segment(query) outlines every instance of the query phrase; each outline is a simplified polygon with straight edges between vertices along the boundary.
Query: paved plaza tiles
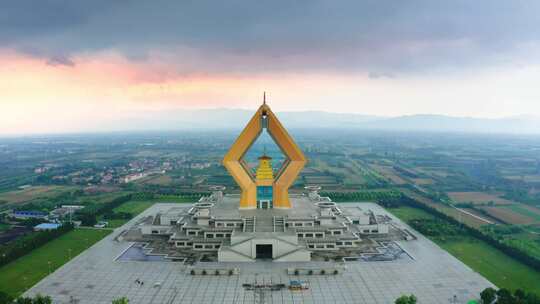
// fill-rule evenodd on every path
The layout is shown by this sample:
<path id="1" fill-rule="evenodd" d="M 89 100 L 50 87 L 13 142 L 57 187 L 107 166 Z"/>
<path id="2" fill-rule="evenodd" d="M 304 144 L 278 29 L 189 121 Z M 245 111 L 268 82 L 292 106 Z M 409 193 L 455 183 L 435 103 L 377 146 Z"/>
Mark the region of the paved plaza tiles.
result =
<path id="1" fill-rule="evenodd" d="M 287 275 L 287 267 L 316 267 L 318 262 L 292 263 L 261 262 L 249 263 L 226 263 L 228 267 L 240 268 L 240 275 L 190 275 L 190 266 L 177 262 L 152 261 L 148 262 L 115 260 L 119 255 L 133 244 L 115 241 L 115 237 L 143 217 L 179 204 L 156 204 L 137 217 L 66 264 L 31 288 L 25 295 L 43 294 L 50 295 L 56 303 L 110 303 L 113 299 L 126 296 L 132 304 L 146 303 L 261 303 L 307 303 L 391 303 L 402 294 L 416 294 L 420 303 L 453 303 L 455 295 L 458 304 L 477 297 L 484 288 L 494 285 L 417 232 L 418 240 L 397 242 L 411 256 L 394 261 L 366 262 L 345 262 L 346 271 L 341 275 Z M 301 291 L 282 290 L 259 293 L 242 288 L 243 283 L 281 283 L 286 284 L 295 279 L 309 281 L 309 289 Z M 349 206 L 354 204 L 372 209 L 378 214 L 386 214 L 383 209 L 372 203 L 345 203 Z M 406 225 L 392 216 L 398 225 Z M 138 279 L 145 284 L 136 284 Z"/>

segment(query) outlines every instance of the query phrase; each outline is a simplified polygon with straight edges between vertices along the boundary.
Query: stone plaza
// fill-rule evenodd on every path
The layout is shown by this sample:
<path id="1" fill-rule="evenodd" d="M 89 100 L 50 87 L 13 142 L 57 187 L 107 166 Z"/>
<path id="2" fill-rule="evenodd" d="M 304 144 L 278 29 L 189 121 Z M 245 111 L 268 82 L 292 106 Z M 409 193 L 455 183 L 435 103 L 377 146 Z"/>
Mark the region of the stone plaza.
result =
<path id="1" fill-rule="evenodd" d="M 275 262 L 271 260 L 251 262 L 197 262 L 195 266 L 208 269 L 207 275 L 191 274 L 194 265 L 179 262 L 173 262 L 166 259 L 143 261 L 118 259 L 135 243 L 117 240 L 123 233 L 146 217 L 166 211 L 179 205 L 161 203 L 153 206 L 72 260 L 27 291 L 25 295 L 33 295 L 38 293 L 50 295 L 56 303 L 110 303 L 114 299 L 126 296 L 131 303 L 391 303 L 402 294 L 416 294 L 420 303 L 464 303 L 468 300 L 478 298 L 479 292 L 487 287 L 494 287 L 491 283 L 426 238 L 409 227 L 379 206 L 371 203 L 343 203 L 338 206 L 356 206 L 373 210 L 377 213 L 389 216 L 395 224 L 409 231 L 415 236 L 415 240 L 394 242 L 407 253 L 398 259 L 390 261 L 370 261 L 328 262 L 320 261 L 298 262 Z M 308 283 L 309 288 L 304 290 L 290 290 L 284 287 L 278 290 L 260 289 L 247 289 L 244 284 L 287 284 L 292 280 L 302 280 Z M 288 272 L 290 268 L 317 269 L 337 266 L 345 269 L 338 274 L 295 274 Z M 213 275 L 211 270 L 224 267 L 238 270 L 231 275 Z"/>

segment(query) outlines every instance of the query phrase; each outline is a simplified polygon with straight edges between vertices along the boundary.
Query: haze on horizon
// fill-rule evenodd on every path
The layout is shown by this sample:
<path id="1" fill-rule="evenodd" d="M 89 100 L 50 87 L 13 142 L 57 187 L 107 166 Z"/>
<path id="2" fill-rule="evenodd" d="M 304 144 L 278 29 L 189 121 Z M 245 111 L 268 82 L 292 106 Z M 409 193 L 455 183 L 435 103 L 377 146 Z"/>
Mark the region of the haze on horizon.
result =
<path id="1" fill-rule="evenodd" d="M 540 20 L 537 16 L 540 6 L 538 1 L 365 1 L 319 1 L 301 2 L 277 1 L 137 1 L 23 1 L 4 2 L 0 15 L 0 134 L 17 134 L 103 130 L 130 129 L 126 122 L 148 114 L 158 117 L 183 110 L 225 108 L 255 109 L 260 103 L 262 91 L 269 91 L 269 101 L 275 111 L 321 111 L 383 116 L 426 114 L 490 118 L 540 114 Z"/>

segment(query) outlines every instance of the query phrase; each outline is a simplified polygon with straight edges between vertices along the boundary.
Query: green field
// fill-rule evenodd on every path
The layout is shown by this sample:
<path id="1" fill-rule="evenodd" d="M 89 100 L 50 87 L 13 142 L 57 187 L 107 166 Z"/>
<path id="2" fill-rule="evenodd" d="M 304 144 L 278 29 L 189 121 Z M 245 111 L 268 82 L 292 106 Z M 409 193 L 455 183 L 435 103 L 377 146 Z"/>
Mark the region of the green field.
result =
<path id="1" fill-rule="evenodd" d="M 0 193 L 0 204 L 4 203 L 17 204 L 27 203 L 28 202 L 40 198 L 49 198 L 57 196 L 70 191 L 78 189 L 77 187 L 71 186 L 34 186 L 21 190 L 17 190 L 6 192 Z"/>
<path id="2" fill-rule="evenodd" d="M 485 277 L 497 286 L 513 290 L 520 288 L 524 290 L 540 294 L 540 273 L 513 259 L 486 243 L 479 240 L 465 238 L 460 241 L 451 241 L 438 243 L 439 246 L 446 250 L 467 265 Z"/>
<path id="3" fill-rule="evenodd" d="M 0 232 L 7 230 L 10 228 L 10 225 L 4 223 L 0 223 Z"/>
<path id="4" fill-rule="evenodd" d="M 396 208 L 386 209 L 389 211 L 397 217 L 401 219 L 403 221 L 407 222 L 413 219 L 432 219 L 436 218 L 432 215 L 420 209 L 409 207 L 398 207 L 400 208 Z"/>
<path id="5" fill-rule="evenodd" d="M 131 214 L 134 217 L 141 213 L 145 210 L 150 207 L 154 204 L 160 202 L 179 203 L 194 202 L 197 200 L 193 198 L 182 197 L 176 196 L 159 196 L 161 197 L 150 200 L 140 201 L 129 201 L 113 209 L 113 212 L 123 212 Z M 115 219 L 109 220 L 100 218 L 99 220 L 103 220 L 109 223 L 108 228 L 116 228 L 121 226 L 130 220 L 124 219 Z"/>
<path id="6" fill-rule="evenodd" d="M 167 195 L 160 195 L 150 201 L 157 203 L 155 202 L 171 203 L 194 203 L 198 201 L 199 197 L 196 198 L 192 197 L 185 196 Z"/>
<path id="7" fill-rule="evenodd" d="M 479 273 L 497 286 L 507 288 L 513 290 L 519 288 L 540 294 L 540 273 L 518 261 L 510 257 L 483 241 L 465 236 L 459 240 L 443 241 L 434 240 L 439 246 L 447 251 L 474 270 Z M 433 216 L 420 209 L 408 207 L 398 207 L 400 208 L 386 209 L 405 222 L 415 219 L 435 219 Z"/>
<path id="8" fill-rule="evenodd" d="M 100 203 L 107 203 L 119 197 L 130 194 L 130 192 L 126 191 L 117 191 L 119 192 L 103 193 L 102 193 L 94 195 L 85 196 L 81 197 L 79 202 L 77 203 L 87 204 Z"/>
<path id="9" fill-rule="evenodd" d="M 106 230 L 88 229 L 76 229 L 36 249 L 30 253 L 0 268 L 0 291 L 7 293 L 13 296 L 18 296 L 49 274 L 49 261 L 50 263 L 50 271 L 54 271 L 68 261 L 70 256 L 73 258 L 110 233 L 111 231 Z"/>
<path id="10" fill-rule="evenodd" d="M 114 212 L 124 212 L 129 213 L 135 216 L 141 213 L 148 208 L 154 204 L 154 202 L 150 201 L 129 201 L 113 209 Z"/>
<path id="11" fill-rule="evenodd" d="M 129 201 L 113 209 L 113 212 L 122 212 L 131 214 L 134 217 L 141 213 L 155 203 L 154 201 Z M 123 225 L 129 221 L 129 219 L 105 219 L 100 216 L 99 219 L 101 221 L 108 221 L 108 228 L 115 228 L 119 227 Z"/>

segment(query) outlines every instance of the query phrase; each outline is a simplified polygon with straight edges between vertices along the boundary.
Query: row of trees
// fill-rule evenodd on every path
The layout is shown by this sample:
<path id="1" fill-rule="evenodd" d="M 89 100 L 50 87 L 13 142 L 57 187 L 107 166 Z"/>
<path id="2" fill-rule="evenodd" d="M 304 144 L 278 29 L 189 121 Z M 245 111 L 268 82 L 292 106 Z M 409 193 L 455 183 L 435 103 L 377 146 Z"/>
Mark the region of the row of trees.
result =
<path id="1" fill-rule="evenodd" d="M 515 290 L 514 293 L 504 288 L 497 290 L 490 287 L 483 290 L 480 294 L 480 299 L 482 304 L 540 304 L 540 297 L 533 293 L 526 292 L 520 289 Z M 394 304 L 416 304 L 417 300 L 416 296 L 412 295 L 403 295 L 395 300 Z"/>
<path id="2" fill-rule="evenodd" d="M 209 195 L 209 193 L 201 192 L 180 192 L 160 191 L 154 192 L 146 191 L 144 192 L 139 192 L 132 194 L 132 199 L 139 201 L 144 201 L 160 199 L 175 198 L 173 197 L 180 198 L 190 198 L 197 199 L 202 196 Z"/>
<path id="3" fill-rule="evenodd" d="M 0 304 L 52 304 L 52 299 L 48 296 L 44 296 L 39 294 L 34 297 L 19 297 L 15 299 L 7 294 L 6 293 L 0 292 Z"/>
<path id="4" fill-rule="evenodd" d="M 189 198 L 197 199 L 204 195 L 208 195 L 208 193 L 198 192 L 174 192 L 170 193 L 168 192 L 164 193 L 158 192 L 137 192 L 135 193 L 118 197 L 109 202 L 105 203 L 89 205 L 77 212 L 77 218 L 82 221 L 82 224 L 86 226 L 92 226 L 96 224 L 98 216 L 102 215 L 108 219 L 130 219 L 133 215 L 126 213 L 116 213 L 112 210 L 131 200 L 140 201 L 146 201 L 158 199 Z"/>
<path id="5" fill-rule="evenodd" d="M 4 265 L 26 254 L 52 240 L 72 230 L 73 226 L 67 223 L 55 230 L 35 232 L 17 239 L 13 241 L 7 243 L 0 246 L 0 266 Z"/>
<path id="6" fill-rule="evenodd" d="M 498 290 L 491 288 L 485 288 L 480 294 L 480 296 L 482 303 L 491 304 L 540 304 L 540 297 L 533 293 L 527 292 L 520 289 L 515 290 L 514 293 L 508 290 L 503 288 Z"/>
<path id="7" fill-rule="evenodd" d="M 397 205 L 400 201 L 403 196 L 401 192 L 396 190 L 381 190 L 379 191 L 367 191 L 345 192 L 321 192 L 320 195 L 330 197 L 333 201 L 338 202 L 344 202 L 367 201 L 375 201 L 381 203 L 390 204 L 394 203 Z"/>
<path id="8" fill-rule="evenodd" d="M 109 202 L 105 203 L 89 205 L 81 210 L 77 211 L 77 218 L 82 221 L 82 224 L 86 226 L 94 226 L 97 222 L 97 217 L 100 215 L 112 213 L 114 208 L 118 207 L 123 204 L 131 200 L 133 195 L 129 194 L 122 196 L 118 197 Z"/>
<path id="9" fill-rule="evenodd" d="M 452 223 L 446 222 L 442 222 L 436 219 L 413 219 L 408 222 L 410 226 L 424 235 L 444 241 L 454 238 L 459 237 L 466 233 L 465 229 L 461 226 L 456 225 Z"/>

